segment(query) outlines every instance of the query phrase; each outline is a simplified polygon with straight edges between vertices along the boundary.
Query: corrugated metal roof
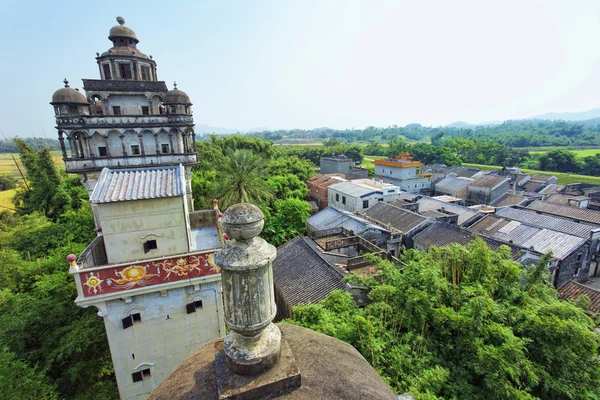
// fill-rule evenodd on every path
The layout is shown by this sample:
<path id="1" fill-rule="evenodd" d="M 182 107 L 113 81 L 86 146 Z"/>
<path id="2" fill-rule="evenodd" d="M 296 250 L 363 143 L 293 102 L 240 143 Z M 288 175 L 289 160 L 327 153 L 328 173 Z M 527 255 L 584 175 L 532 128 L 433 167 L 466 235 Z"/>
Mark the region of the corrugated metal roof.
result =
<path id="1" fill-rule="evenodd" d="M 461 225 L 465 222 L 481 213 L 479 211 L 462 206 L 433 199 L 433 198 L 424 196 L 416 202 L 419 203 L 419 211 L 432 210 L 436 211 L 443 208 L 447 211 L 454 213 L 458 215 L 458 224 Z"/>
<path id="2" fill-rule="evenodd" d="M 354 232 L 354 233 L 359 234 L 370 228 L 378 229 L 383 231 L 387 230 L 385 228 L 375 225 L 364 219 L 343 211 L 338 210 L 332 207 L 328 207 L 307 219 L 307 224 L 318 230 L 323 230 L 338 227 L 343 227 Z"/>
<path id="3" fill-rule="evenodd" d="M 365 215 L 386 226 L 388 225 L 404 233 L 409 232 L 417 227 L 427 220 L 427 218 L 411 211 L 388 204 L 382 202 L 378 202 L 364 212 Z"/>
<path id="4" fill-rule="evenodd" d="M 453 195 L 454 194 L 471 183 L 473 180 L 466 178 L 462 178 L 451 176 L 446 176 L 445 178 L 435 184 L 435 191 Z"/>
<path id="5" fill-rule="evenodd" d="M 546 201 L 536 200 L 526 208 L 533 210 L 550 213 L 575 219 L 590 221 L 600 223 L 600 211 L 557 204 L 545 202 Z"/>
<path id="6" fill-rule="evenodd" d="M 505 218 L 526 223 L 532 225 L 557 231 L 584 238 L 589 238 L 591 233 L 595 228 L 592 226 L 578 223 L 565 219 L 557 218 L 549 215 L 539 214 L 535 213 L 535 212 L 511 208 L 505 208 L 496 211 L 496 215 Z"/>
<path id="7" fill-rule="evenodd" d="M 568 255 L 578 247 L 585 243 L 586 239 L 564 233 L 537 227 L 491 215 L 474 224 L 470 229 L 474 231 L 495 239 L 522 247 L 526 249 L 532 249 L 539 253 L 545 253 L 551 250 L 555 258 L 562 259 Z"/>
<path id="8" fill-rule="evenodd" d="M 521 244 L 523 247 L 528 248 L 533 247 L 535 251 L 542 253 L 549 251 L 553 251 L 553 256 L 559 259 L 563 259 L 585 243 L 585 239 L 546 229 L 544 229 Z"/>
<path id="9" fill-rule="evenodd" d="M 381 194 L 381 190 L 374 188 L 367 188 L 361 185 L 350 182 L 342 182 L 329 186 L 329 190 L 335 190 L 341 193 L 352 197 L 359 198 L 359 197 L 373 193 L 380 192 Z"/>
<path id="10" fill-rule="evenodd" d="M 182 183 L 184 178 L 184 171 L 182 166 L 165 166 L 163 167 L 140 168 L 130 169 L 114 169 L 104 168 L 95 187 L 90 200 L 93 203 L 103 203 L 149 199 L 183 196 L 184 192 L 184 187 Z"/>
<path id="11" fill-rule="evenodd" d="M 463 245 L 467 245 L 478 237 L 482 239 L 491 250 L 495 250 L 504 245 L 508 246 L 511 250 L 511 255 L 514 261 L 520 259 L 525 253 L 525 251 L 515 246 L 487 237 L 475 233 L 444 222 L 437 222 L 414 236 L 413 240 L 415 247 L 422 249 L 428 249 L 433 246 L 438 247 L 443 247 L 454 243 Z"/>
<path id="12" fill-rule="evenodd" d="M 488 175 L 477 178 L 468 186 L 473 187 L 493 188 L 501 184 L 510 180 L 510 178 Z"/>

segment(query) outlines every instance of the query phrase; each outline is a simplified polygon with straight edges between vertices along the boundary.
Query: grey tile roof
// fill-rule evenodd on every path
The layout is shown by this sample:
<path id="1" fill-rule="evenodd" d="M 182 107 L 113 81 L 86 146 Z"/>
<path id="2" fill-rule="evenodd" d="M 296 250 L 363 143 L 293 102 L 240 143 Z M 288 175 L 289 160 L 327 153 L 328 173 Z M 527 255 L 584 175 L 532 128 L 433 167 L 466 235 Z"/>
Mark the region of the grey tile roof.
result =
<path id="1" fill-rule="evenodd" d="M 565 185 L 553 184 L 548 184 L 548 185 L 539 191 L 539 193 L 543 194 L 556 193 L 562 193 L 566 187 Z"/>
<path id="2" fill-rule="evenodd" d="M 454 194 L 471 183 L 473 181 L 466 178 L 462 178 L 451 176 L 446 176 L 445 178 L 435 184 L 435 192 L 442 192 L 453 195 Z"/>
<path id="3" fill-rule="evenodd" d="M 411 211 L 381 202 L 379 202 L 363 212 L 365 215 L 377 221 L 384 226 L 390 226 L 404 233 L 409 232 L 425 222 L 427 218 Z"/>
<path id="4" fill-rule="evenodd" d="M 185 193 L 183 184 L 184 174 L 182 166 L 165 166 L 163 167 L 135 168 L 136 169 L 114 169 L 104 168 L 101 173 L 90 199 L 91 203 L 104 203 L 135 200 L 163 198 L 181 196 Z"/>
<path id="5" fill-rule="evenodd" d="M 510 181 L 510 178 L 506 177 L 496 176 L 491 175 L 488 175 L 477 178 L 468 186 L 472 187 L 493 188 L 505 182 Z"/>
<path id="6" fill-rule="evenodd" d="M 533 210 L 544 212 L 580 220 L 585 221 L 591 221 L 596 223 L 600 223 L 600 211 L 564 205 L 545 202 L 546 201 L 536 200 L 526 208 Z"/>
<path id="7" fill-rule="evenodd" d="M 496 216 L 525 223 L 542 228 L 546 228 L 556 231 L 565 233 L 583 238 L 589 238 L 592 232 L 597 229 L 600 229 L 590 225 L 582 224 L 544 214 L 538 214 L 532 211 L 512 208 L 504 208 L 496 211 Z"/>
<path id="8" fill-rule="evenodd" d="M 523 185 L 523 187 L 527 193 L 536 193 L 543 185 L 544 187 L 544 183 L 532 181 L 529 181 Z"/>
<path id="9" fill-rule="evenodd" d="M 542 174 L 538 174 L 533 176 L 532 175 L 532 180 L 537 181 L 546 182 L 552 178 L 556 178 L 554 176 Z"/>
<path id="10" fill-rule="evenodd" d="M 458 224 L 461 225 L 477 215 L 481 215 L 479 211 L 455 204 L 445 202 L 434 199 L 430 197 L 424 196 L 416 202 L 419 203 L 419 212 L 428 210 L 432 210 L 437 211 L 443 207 L 446 211 L 454 213 L 458 215 Z"/>
<path id="11" fill-rule="evenodd" d="M 307 238 L 297 237 L 277 249 L 277 256 L 273 263 L 273 274 L 275 283 L 283 294 L 289 306 L 301 304 L 315 303 L 323 299 L 335 289 L 345 289 L 345 285 L 342 281 L 344 274 L 340 269 L 331 265 L 312 247 L 307 242 Z"/>
<path id="12" fill-rule="evenodd" d="M 563 194 L 556 193 L 548 196 L 544 201 L 551 203 L 567 205 L 569 205 L 569 201 L 572 200 L 580 201 L 584 200 L 588 200 L 590 199 L 586 196 L 575 196 Z"/>
<path id="13" fill-rule="evenodd" d="M 593 313 L 600 313 L 600 291 L 591 287 L 582 284 L 574 281 L 570 281 L 565 284 L 558 290 L 559 294 L 559 298 L 562 300 L 576 300 L 579 296 L 583 295 L 587 295 L 591 300 L 590 309 Z"/>
<path id="14" fill-rule="evenodd" d="M 364 219 L 350 213 L 338 210 L 332 207 L 328 207 L 310 217 L 307 221 L 307 224 L 317 230 L 323 230 L 331 228 L 340 227 L 350 230 L 357 234 L 358 234 L 370 228 L 385 230 L 387 230 Z"/>
<path id="15" fill-rule="evenodd" d="M 478 234 L 445 222 L 438 221 L 413 237 L 413 241 L 416 248 L 424 249 L 428 249 L 433 246 L 438 247 L 443 247 L 454 243 L 463 245 L 467 245 L 479 237 L 483 240 L 491 250 L 495 250 L 504 245 L 508 246 L 511 250 L 511 255 L 514 260 L 518 260 L 524 255 L 525 251 L 515 246 L 487 237 Z"/>
<path id="16" fill-rule="evenodd" d="M 514 205 L 522 205 L 527 202 L 527 198 L 523 196 L 519 195 L 514 195 L 509 193 L 505 193 L 489 204 L 492 206 L 497 207 L 504 207 Z"/>

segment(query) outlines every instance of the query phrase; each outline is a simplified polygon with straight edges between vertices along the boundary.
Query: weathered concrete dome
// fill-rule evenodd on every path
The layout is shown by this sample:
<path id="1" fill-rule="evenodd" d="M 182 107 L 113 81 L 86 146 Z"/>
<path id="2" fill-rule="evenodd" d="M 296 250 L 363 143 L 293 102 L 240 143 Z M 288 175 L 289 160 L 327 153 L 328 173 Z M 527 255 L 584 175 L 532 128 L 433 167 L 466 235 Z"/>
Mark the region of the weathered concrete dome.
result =
<path id="1" fill-rule="evenodd" d="M 65 87 L 57 90 L 53 95 L 51 104 L 89 104 L 86 98 L 83 94 L 76 90 L 68 86 L 68 82 L 65 78 Z"/>
<path id="2" fill-rule="evenodd" d="M 188 95 L 184 92 L 176 88 L 166 93 L 163 103 L 166 104 L 181 104 L 190 105 L 192 104 Z"/>
<path id="3" fill-rule="evenodd" d="M 109 33 L 109 37 L 108 37 L 111 41 L 116 38 L 125 38 L 134 40 L 137 44 L 139 41 L 135 33 L 132 29 L 124 26 L 125 21 L 124 17 L 117 17 L 117 21 L 119 25 L 112 27 Z"/>

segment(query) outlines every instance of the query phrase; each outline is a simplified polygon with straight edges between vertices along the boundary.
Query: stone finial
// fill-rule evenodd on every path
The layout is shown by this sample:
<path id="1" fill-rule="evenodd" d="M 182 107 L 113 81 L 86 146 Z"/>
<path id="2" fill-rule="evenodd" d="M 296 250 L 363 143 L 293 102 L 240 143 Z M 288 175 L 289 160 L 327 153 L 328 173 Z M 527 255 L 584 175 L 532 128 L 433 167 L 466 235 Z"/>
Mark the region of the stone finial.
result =
<path id="1" fill-rule="evenodd" d="M 176 88 L 177 90 L 177 84 L 175 80 L 173 84 L 175 90 Z"/>
<path id="2" fill-rule="evenodd" d="M 66 77 L 65 79 L 64 77 L 63 83 L 65 84 L 65 88 L 69 88 L 69 82 Z"/>
<path id="3" fill-rule="evenodd" d="M 121 26 L 125 24 L 125 20 L 122 16 L 118 16 L 116 19 L 116 20 Z"/>
<path id="4" fill-rule="evenodd" d="M 230 370 L 239 375 L 256 375 L 268 370 L 277 363 L 280 353 L 281 332 L 272 322 L 276 314 L 276 307 L 274 297 L 272 263 L 276 256 L 276 249 L 259 236 L 264 224 L 264 216 L 259 208 L 249 203 L 243 203 L 230 206 L 222 217 L 223 229 L 233 239 L 226 243 L 223 249 L 215 254 L 215 262 L 222 270 L 222 279 L 225 323 L 231 330 L 224 340 L 223 349 Z"/>

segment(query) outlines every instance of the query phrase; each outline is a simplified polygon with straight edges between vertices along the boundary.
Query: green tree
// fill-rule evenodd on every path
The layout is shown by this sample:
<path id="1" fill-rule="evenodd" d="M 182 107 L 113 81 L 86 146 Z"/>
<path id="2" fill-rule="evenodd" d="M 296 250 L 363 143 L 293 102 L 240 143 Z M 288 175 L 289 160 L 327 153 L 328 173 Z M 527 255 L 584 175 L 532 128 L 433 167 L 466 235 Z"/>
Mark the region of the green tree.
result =
<path id="1" fill-rule="evenodd" d="M 6 175 L 0 175 L 0 191 L 10 190 L 16 188 L 17 186 L 17 180 L 14 178 L 10 176 Z"/>
<path id="2" fill-rule="evenodd" d="M 249 150 L 236 150 L 233 152 L 228 153 L 223 163 L 217 166 L 216 188 L 211 196 L 218 199 L 221 208 L 225 209 L 234 204 L 239 203 L 254 203 L 263 204 L 273 198 L 273 191 L 265 179 L 269 173 L 267 163 L 263 157 L 254 154 Z"/>
<path id="3" fill-rule="evenodd" d="M 48 381 L 47 377 L 38 370 L 17 359 L 14 353 L 9 352 L 7 348 L 0 348 L 0 389 L 0 399 L 4 400 L 13 399 L 38 399 L 42 400 L 59 399 L 58 394 L 55 389 Z"/>
<path id="4" fill-rule="evenodd" d="M 600 360 L 598 356 L 599 339 L 593 331 L 594 322 L 576 305 L 559 300 L 555 289 L 547 282 L 547 255 L 536 265 L 526 268 L 512 261 L 510 250 L 506 246 L 491 252 L 483 241 L 478 240 L 465 247 L 457 245 L 432 249 L 428 252 L 409 250 L 402 257 L 402 271 L 389 262 L 371 258 L 380 269 L 379 279 L 352 277 L 369 288 L 370 304 L 363 308 L 352 307 L 349 293 L 334 292 L 321 304 L 294 307 L 294 322 L 334 336 L 352 344 L 398 393 L 409 391 L 421 399 L 597 399 L 600 395 Z"/>
<path id="5" fill-rule="evenodd" d="M 264 238 L 272 244 L 278 246 L 284 243 L 298 235 L 306 233 L 306 221 L 310 215 L 311 208 L 309 203 L 303 200 L 294 197 L 274 201 L 272 213 L 266 217 L 265 227 L 262 234 Z"/>
<path id="6" fill-rule="evenodd" d="M 576 157 L 575 153 L 564 150 L 553 150 L 540 156 L 539 159 L 540 169 L 545 171 L 568 172 L 580 172 L 582 165 Z"/>
<path id="7" fill-rule="evenodd" d="M 277 175 L 268 179 L 267 182 L 272 189 L 274 194 L 277 199 L 285 199 L 293 197 L 298 198 L 305 198 L 308 194 L 308 188 L 306 183 L 298 178 L 296 175 L 290 174 L 284 175 Z"/>
<path id="8" fill-rule="evenodd" d="M 37 151 L 32 150 L 22 139 L 14 139 L 19 149 L 21 160 L 26 171 L 29 186 L 21 189 L 17 193 L 13 198 L 13 202 L 21 214 L 29 214 L 38 211 L 50 218 L 55 219 L 61 214 L 67 210 L 70 205 L 71 200 L 63 185 L 63 181 L 54 164 L 50 150 L 47 148 Z"/>

